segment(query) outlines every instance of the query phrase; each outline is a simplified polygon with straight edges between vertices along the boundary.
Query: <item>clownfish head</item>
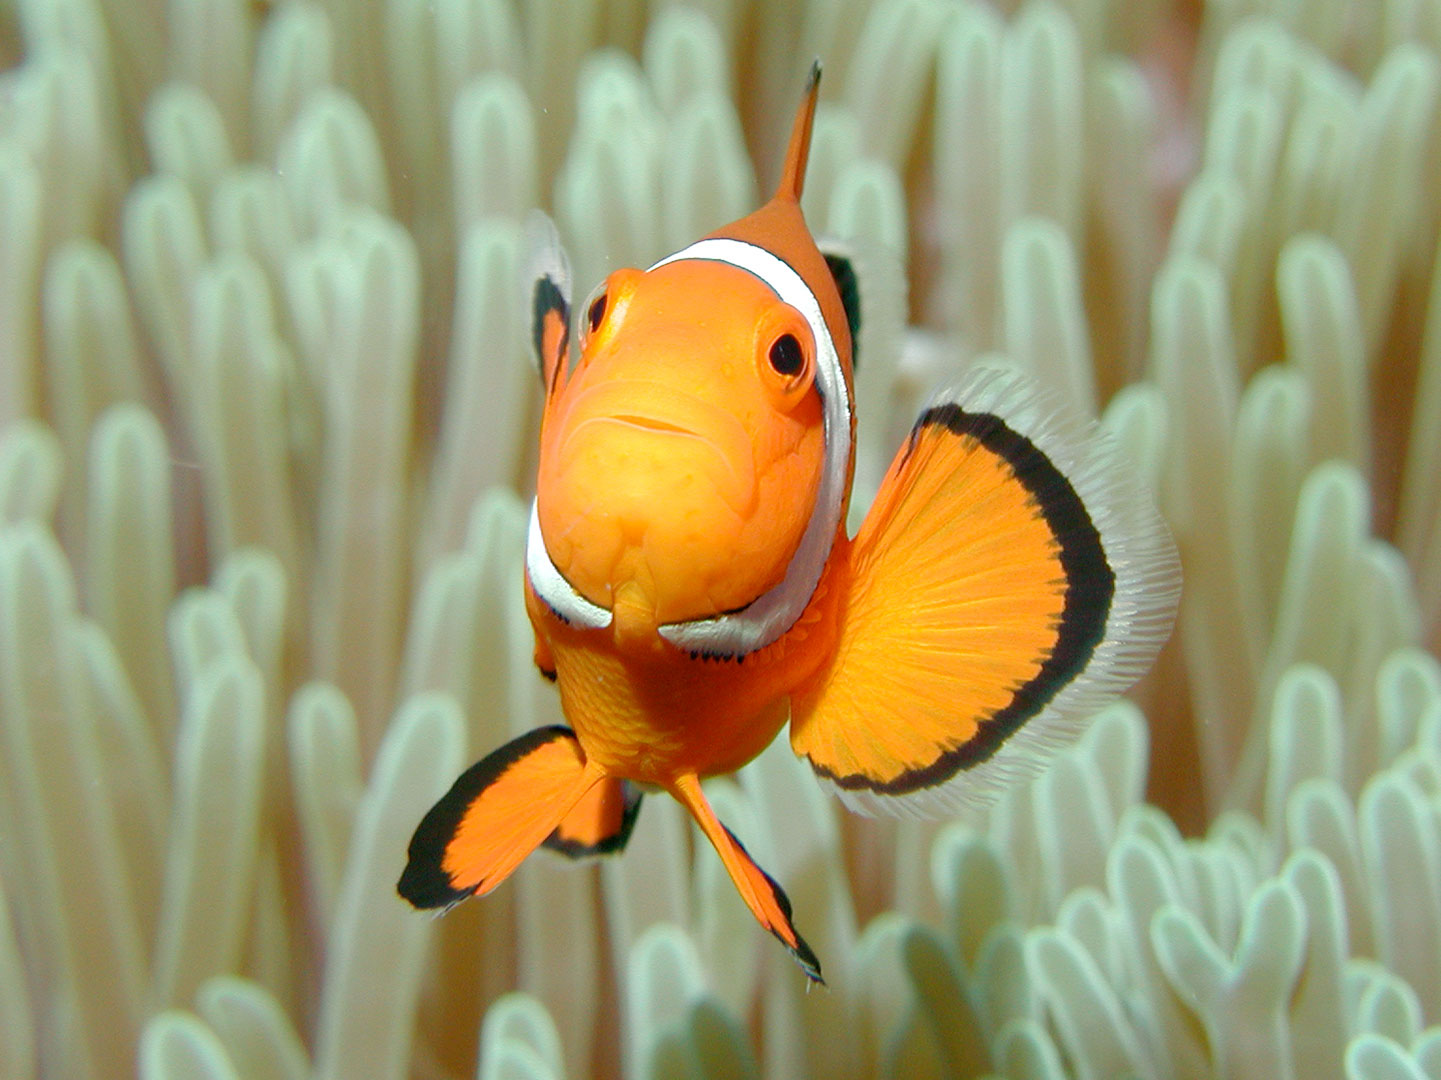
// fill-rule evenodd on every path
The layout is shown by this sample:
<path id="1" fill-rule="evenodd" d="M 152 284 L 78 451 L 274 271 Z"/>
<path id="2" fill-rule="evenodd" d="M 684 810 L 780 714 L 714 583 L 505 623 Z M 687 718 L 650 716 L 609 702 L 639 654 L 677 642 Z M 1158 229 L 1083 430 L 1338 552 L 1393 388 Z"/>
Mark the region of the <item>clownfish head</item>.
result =
<path id="1" fill-rule="evenodd" d="M 820 74 L 817 66 L 796 120 L 781 186 L 769 204 L 645 270 L 618 269 L 594 292 L 580 313 L 579 360 L 566 371 L 564 333 L 545 333 L 542 290 L 537 287 L 537 334 L 547 388 L 537 492 L 527 563 L 532 586 L 559 616 L 591 626 L 610 626 L 620 635 L 656 634 L 691 652 L 735 656 L 768 644 L 792 625 L 811 598 L 844 514 L 852 466 L 851 343 L 848 316 L 831 267 L 809 234 L 798 206 Z"/>

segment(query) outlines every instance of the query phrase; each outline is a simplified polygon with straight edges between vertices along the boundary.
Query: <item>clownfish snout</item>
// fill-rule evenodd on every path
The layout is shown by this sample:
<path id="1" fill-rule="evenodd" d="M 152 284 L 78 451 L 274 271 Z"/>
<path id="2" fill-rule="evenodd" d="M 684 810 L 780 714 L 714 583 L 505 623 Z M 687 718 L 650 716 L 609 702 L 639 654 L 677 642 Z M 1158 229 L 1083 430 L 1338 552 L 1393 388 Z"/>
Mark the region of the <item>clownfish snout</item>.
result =
<path id="1" fill-rule="evenodd" d="M 749 515 L 755 504 L 755 478 L 750 439 L 744 427 L 731 412 L 681 389 L 650 379 L 612 378 L 582 389 L 568 412 L 566 430 L 558 442 L 559 474 L 591 500 L 610 503 L 612 512 L 623 513 L 618 504 L 631 497 L 642 507 L 668 471 L 688 477 L 681 486 L 704 486 L 737 516 Z"/>
<path id="2" fill-rule="evenodd" d="M 648 620 L 654 627 L 742 608 L 781 580 L 808 521 L 824 454 L 821 414 L 812 389 L 814 347 L 804 320 L 754 278 L 726 291 L 724 304 L 694 266 L 651 272 L 619 271 L 593 296 L 583 319 L 581 358 L 545 416 L 537 494 L 539 524 L 547 552 L 559 573 L 588 601 L 618 614 L 617 599 L 623 592 L 631 626 Z"/>

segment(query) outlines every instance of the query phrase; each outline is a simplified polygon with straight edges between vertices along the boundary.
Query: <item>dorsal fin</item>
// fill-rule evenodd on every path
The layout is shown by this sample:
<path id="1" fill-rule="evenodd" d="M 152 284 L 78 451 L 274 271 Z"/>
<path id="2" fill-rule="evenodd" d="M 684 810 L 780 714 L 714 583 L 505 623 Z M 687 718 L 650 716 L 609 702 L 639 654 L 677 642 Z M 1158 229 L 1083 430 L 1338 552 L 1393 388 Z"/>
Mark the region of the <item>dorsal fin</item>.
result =
<path id="1" fill-rule="evenodd" d="M 803 190 L 821 74 L 821 65 L 818 58 L 812 64 L 803 97 L 795 118 L 780 181 L 774 196 L 776 200 L 799 201 Z"/>

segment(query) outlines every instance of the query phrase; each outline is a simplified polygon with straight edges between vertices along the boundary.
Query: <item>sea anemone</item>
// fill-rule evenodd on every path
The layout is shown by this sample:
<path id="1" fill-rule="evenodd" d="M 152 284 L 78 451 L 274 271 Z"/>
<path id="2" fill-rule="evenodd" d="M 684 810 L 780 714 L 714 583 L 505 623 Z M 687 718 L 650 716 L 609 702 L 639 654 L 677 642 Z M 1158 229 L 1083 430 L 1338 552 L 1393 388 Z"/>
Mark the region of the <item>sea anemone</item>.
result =
<path id="1" fill-rule="evenodd" d="M 1441 6 L 1433 0 L 1161 3 L 940 0 L 666 4 L 624 0 L 14 0 L 0 5 L 0 747 L 0 1076 L 89 1078 L 626 1077 L 1318 1077 L 1441 1078 L 1441 207 Z M 538 404 L 520 276 L 526 211 L 542 205 L 557 219 L 583 292 L 612 266 L 647 263 L 751 208 L 771 180 L 806 66 L 818 55 L 826 72 L 804 207 L 814 230 L 852 246 L 863 291 L 857 505 L 863 506 L 923 395 L 978 360 L 1021 366 L 1103 422 L 1154 488 L 1182 551 L 1187 581 L 1176 631 L 1154 674 L 1041 773 L 964 822 L 873 821 L 843 814 L 782 743 L 707 791 L 720 814 L 786 888 L 831 981 L 817 992 L 754 926 L 712 852 L 669 800 L 651 800 L 624 857 L 581 869 L 538 854 L 502 889 L 435 922 L 408 909 L 393 891 L 415 821 L 465 764 L 514 734 L 560 718 L 555 692 L 535 675 L 518 574 Z"/>

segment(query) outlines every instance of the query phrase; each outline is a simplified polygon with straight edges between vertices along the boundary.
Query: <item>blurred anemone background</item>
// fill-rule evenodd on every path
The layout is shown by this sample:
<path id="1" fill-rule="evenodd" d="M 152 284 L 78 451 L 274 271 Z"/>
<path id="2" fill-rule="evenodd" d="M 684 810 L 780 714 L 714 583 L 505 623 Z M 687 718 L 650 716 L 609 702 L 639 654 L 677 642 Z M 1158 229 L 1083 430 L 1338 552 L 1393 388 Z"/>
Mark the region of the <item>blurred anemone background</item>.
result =
<path id="1" fill-rule="evenodd" d="M 1441 3 L 1436 0 L 1025 0 L 696 0 L 0 0 L 0 1077 L 195 1078 L 919 1077 L 1441 1080 L 1441 263 Z M 806 66 L 818 55 L 826 68 L 805 206 L 814 231 L 851 244 L 862 276 L 860 507 L 926 392 L 980 358 L 1024 366 L 1102 420 L 1153 484 L 1182 549 L 1188 581 L 1176 633 L 1152 676 L 1040 775 L 970 821 L 870 821 L 843 814 L 781 744 L 709 792 L 720 813 L 787 889 L 831 984 L 817 992 L 749 918 L 713 854 L 669 800 L 650 799 L 625 857 L 582 869 L 540 854 L 500 890 L 437 921 L 412 913 L 393 892 L 411 829 L 462 766 L 513 734 L 559 718 L 555 694 L 533 672 L 520 587 L 523 501 L 532 479 L 537 402 L 519 274 L 525 211 L 549 208 L 570 248 L 581 296 L 611 267 L 648 262 L 751 208 L 770 188 Z"/>

